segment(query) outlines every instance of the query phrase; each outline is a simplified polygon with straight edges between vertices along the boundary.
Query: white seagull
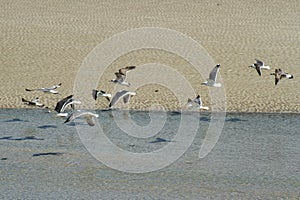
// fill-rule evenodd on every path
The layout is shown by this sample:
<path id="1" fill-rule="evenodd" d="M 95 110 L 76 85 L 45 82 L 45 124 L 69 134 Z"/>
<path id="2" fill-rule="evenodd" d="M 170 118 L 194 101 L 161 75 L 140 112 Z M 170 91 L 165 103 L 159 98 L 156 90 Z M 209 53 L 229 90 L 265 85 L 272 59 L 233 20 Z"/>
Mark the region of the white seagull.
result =
<path id="1" fill-rule="evenodd" d="M 127 74 L 130 70 L 132 70 L 136 68 L 136 66 L 129 66 L 119 69 L 119 71 L 115 73 L 116 77 L 116 79 L 112 79 L 111 82 L 116 83 L 123 85 L 130 86 L 130 83 L 126 82 L 125 81 Z"/>
<path id="2" fill-rule="evenodd" d="M 274 75 L 275 77 L 275 85 L 277 85 L 280 79 L 281 80 L 283 78 L 293 79 L 293 75 L 291 74 L 289 74 L 283 71 L 279 68 L 280 69 L 275 69 L 275 72 L 270 74 L 270 75 Z"/>
<path id="3" fill-rule="evenodd" d="M 47 93 L 59 94 L 58 93 L 58 91 L 54 90 L 60 87 L 61 85 L 61 83 L 57 84 L 59 85 L 55 85 L 51 87 L 47 88 L 30 89 L 25 88 L 27 89 L 24 90 L 29 91 L 41 91 Z"/>
<path id="4" fill-rule="evenodd" d="M 98 96 L 103 97 L 105 97 L 110 103 L 110 99 L 112 95 L 105 92 L 106 91 L 100 90 L 100 91 L 93 89 L 92 91 L 92 95 L 94 99 L 95 100 L 96 100 Z"/>
<path id="5" fill-rule="evenodd" d="M 202 84 L 207 86 L 216 87 L 221 87 L 221 83 L 216 83 L 218 72 L 219 72 L 220 64 L 217 64 L 212 70 L 209 75 L 209 77 L 206 82 L 203 82 Z"/>
<path id="6" fill-rule="evenodd" d="M 130 97 L 136 95 L 136 93 L 134 92 L 130 92 L 126 90 L 122 90 L 118 92 L 117 92 L 112 99 L 109 105 L 109 107 L 111 107 L 117 103 L 122 97 L 124 102 L 124 103 L 128 103 L 130 99 Z"/>
<path id="7" fill-rule="evenodd" d="M 95 125 L 94 118 L 98 118 L 100 116 L 97 114 L 95 114 L 91 112 L 86 111 L 82 112 L 79 111 L 72 113 L 65 121 L 64 123 L 67 123 L 77 118 L 82 116 L 86 119 L 87 123 L 91 126 L 94 126 Z"/>
<path id="8" fill-rule="evenodd" d="M 77 101 L 73 99 L 73 95 L 70 95 L 66 97 L 58 102 L 57 103 L 55 108 L 53 109 L 58 113 L 57 116 L 67 116 L 68 114 L 69 113 L 64 113 L 64 112 L 66 108 L 66 107 L 70 105 L 73 110 L 75 109 L 74 103 L 75 104 L 81 104 L 81 102 L 79 101 Z"/>
<path id="9" fill-rule="evenodd" d="M 261 61 L 257 59 L 255 59 L 256 63 L 251 64 L 249 67 L 255 68 L 257 72 L 259 75 L 260 77 L 261 75 L 261 69 L 263 69 L 268 70 L 272 67 L 264 65 L 264 62 Z"/>
<path id="10" fill-rule="evenodd" d="M 204 110 L 209 110 L 209 107 L 206 107 L 202 105 L 202 101 L 200 95 L 196 95 L 198 96 L 196 98 L 192 100 L 193 99 L 188 98 L 188 108 L 194 107 L 195 106 L 197 108 Z"/>
<path id="11" fill-rule="evenodd" d="M 22 97 L 22 102 L 24 102 L 24 104 L 32 106 L 44 107 L 44 104 L 43 104 L 39 102 L 39 98 L 38 97 L 30 101 L 23 98 Z"/>

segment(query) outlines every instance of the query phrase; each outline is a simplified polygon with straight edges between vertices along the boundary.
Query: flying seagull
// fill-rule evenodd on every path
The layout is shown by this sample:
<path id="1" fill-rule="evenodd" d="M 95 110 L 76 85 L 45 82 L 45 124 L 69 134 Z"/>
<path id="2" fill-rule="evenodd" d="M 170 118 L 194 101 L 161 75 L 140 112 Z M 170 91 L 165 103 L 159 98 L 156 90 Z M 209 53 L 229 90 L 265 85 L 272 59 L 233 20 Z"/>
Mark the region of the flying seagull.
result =
<path id="1" fill-rule="evenodd" d="M 111 107 L 117 103 L 122 97 L 124 102 L 124 103 L 128 103 L 130 99 L 131 95 L 132 96 L 137 94 L 134 92 L 130 92 L 126 90 L 122 90 L 118 92 L 117 92 L 112 99 L 109 105 L 109 107 Z"/>
<path id="2" fill-rule="evenodd" d="M 261 75 L 261 69 L 264 69 L 269 70 L 270 68 L 270 66 L 267 66 L 263 64 L 265 63 L 257 59 L 255 59 L 256 61 L 256 63 L 254 63 L 248 67 L 250 67 L 255 68 L 257 72 L 259 75 L 260 77 Z"/>
<path id="3" fill-rule="evenodd" d="M 217 76 L 219 71 L 220 65 L 221 64 L 217 64 L 212 70 L 209 75 L 209 77 L 206 82 L 203 82 L 202 84 L 207 86 L 216 87 L 221 87 L 221 83 L 216 83 Z"/>
<path id="4" fill-rule="evenodd" d="M 24 104 L 32 106 L 44 107 L 44 104 L 43 104 L 39 102 L 39 98 L 38 97 L 34 99 L 30 101 L 31 100 L 27 100 L 23 98 L 22 97 L 22 102 L 24 102 Z"/>
<path id="5" fill-rule="evenodd" d="M 293 79 L 293 75 L 287 73 L 283 71 L 279 68 L 280 69 L 275 69 L 275 72 L 270 74 L 270 75 L 274 75 L 275 77 L 275 85 L 277 85 L 280 79 L 281 80 L 283 78 Z"/>
<path id="6" fill-rule="evenodd" d="M 57 84 L 59 85 L 55 85 L 51 87 L 47 88 L 43 88 L 31 89 L 27 89 L 27 88 L 24 90 L 29 91 L 41 91 L 47 93 L 49 93 L 58 94 L 58 93 L 55 89 L 59 88 L 61 85 L 61 83 Z"/>
<path id="7" fill-rule="evenodd" d="M 73 99 L 73 95 L 70 95 L 66 97 L 58 102 L 57 103 L 55 108 L 54 109 L 58 114 L 56 115 L 61 116 L 67 116 L 68 114 L 69 113 L 64 113 L 64 112 L 66 108 L 66 107 L 70 105 L 73 110 L 75 109 L 74 103 L 75 104 L 81 104 L 81 102 L 79 101 L 77 101 Z"/>
<path id="8" fill-rule="evenodd" d="M 93 89 L 92 91 L 92 95 L 94 99 L 95 100 L 96 100 L 98 96 L 103 97 L 105 97 L 110 103 L 110 98 L 112 95 L 105 92 L 106 91 L 100 90 L 100 91 Z"/>
<path id="9" fill-rule="evenodd" d="M 202 101 L 200 95 L 196 95 L 198 96 L 196 98 L 192 100 L 193 99 L 188 98 L 188 107 L 190 108 L 195 106 L 197 108 L 204 110 L 209 110 L 209 108 L 202 105 Z"/>
<path id="10" fill-rule="evenodd" d="M 94 118 L 98 118 L 100 116 L 97 114 L 95 114 L 91 112 L 86 111 L 82 112 L 77 111 L 77 112 L 72 113 L 65 121 L 64 123 L 67 123 L 77 118 L 82 116 L 86 119 L 87 123 L 91 126 L 94 126 L 95 125 Z"/>
<path id="11" fill-rule="evenodd" d="M 136 68 L 136 66 L 129 66 L 119 69 L 119 71 L 115 73 L 116 79 L 112 79 L 111 82 L 116 83 L 123 85 L 130 86 L 130 83 L 126 82 L 125 81 L 127 74 L 130 70 L 132 70 Z"/>

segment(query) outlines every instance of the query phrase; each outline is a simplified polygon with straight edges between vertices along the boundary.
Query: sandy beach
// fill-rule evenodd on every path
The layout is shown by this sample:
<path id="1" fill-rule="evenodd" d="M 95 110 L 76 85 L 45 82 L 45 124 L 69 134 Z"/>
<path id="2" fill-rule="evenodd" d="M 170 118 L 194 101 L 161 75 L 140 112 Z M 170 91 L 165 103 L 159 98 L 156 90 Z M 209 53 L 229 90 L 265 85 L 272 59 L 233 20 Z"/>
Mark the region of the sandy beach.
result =
<path id="1" fill-rule="evenodd" d="M 227 111 L 232 112 L 300 112 L 300 72 L 299 68 L 300 58 L 300 20 L 299 16 L 300 8 L 299 2 L 294 0 L 283 1 L 277 0 L 255 1 L 227 1 L 223 0 L 203 1 L 191 1 L 184 3 L 178 0 L 156 1 L 58 1 L 17 1 L 0 1 L 1 38 L 0 72 L 1 86 L 0 108 L 25 108 L 21 101 L 22 97 L 29 99 L 40 97 L 42 103 L 53 107 L 57 101 L 73 92 L 75 78 L 82 63 L 87 56 L 97 45 L 118 33 L 137 28 L 150 27 L 168 28 L 187 35 L 202 45 L 216 63 L 221 63 L 220 72 L 226 94 Z M 152 62 L 159 62 L 174 68 L 188 80 L 196 92 L 201 94 L 205 104 L 210 105 L 208 89 L 200 84 L 205 80 L 199 75 L 181 58 L 168 52 L 155 50 L 132 52 L 119 58 L 108 67 L 97 88 L 111 92 L 114 86 L 108 81 L 114 77 L 114 72 L 121 67 L 128 65 L 134 65 L 138 66 Z M 138 95 L 131 100 L 130 108 L 142 110 L 154 104 L 160 104 L 171 110 L 177 109 L 180 105 L 170 89 L 152 84 L 137 89 Z M 59 95 L 44 94 L 36 92 L 26 92 L 25 88 L 47 87 L 62 82 Z M 294 79 L 288 80 L 281 80 L 277 86 L 274 85 L 274 77 L 269 75 L 276 68 L 281 68 L 294 75 Z M 262 76 L 258 76 L 255 70 L 248 68 L 255 58 L 263 60 L 265 64 L 271 66 L 271 71 L 263 71 Z M 107 107 L 107 102 L 101 99 L 97 104 L 97 108 Z"/>

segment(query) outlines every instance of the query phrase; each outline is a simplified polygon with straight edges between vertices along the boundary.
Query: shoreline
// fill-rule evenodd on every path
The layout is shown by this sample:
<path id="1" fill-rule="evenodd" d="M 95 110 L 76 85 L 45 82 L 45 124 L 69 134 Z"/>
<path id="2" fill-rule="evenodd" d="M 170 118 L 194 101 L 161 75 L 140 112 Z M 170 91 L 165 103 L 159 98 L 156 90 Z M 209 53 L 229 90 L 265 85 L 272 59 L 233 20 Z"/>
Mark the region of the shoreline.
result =
<path id="1" fill-rule="evenodd" d="M 148 110 L 128 109 L 112 108 L 114 109 L 97 108 L 99 109 L 80 109 L 83 110 L 101 112 L 121 111 L 138 112 L 158 112 L 174 113 L 178 114 L 191 113 L 199 113 L 200 115 L 203 114 L 222 113 L 223 115 L 223 113 L 231 115 L 240 114 L 247 114 L 252 115 L 259 114 L 266 115 L 271 114 L 269 115 L 276 114 L 282 114 L 299 115 L 300 113 L 298 112 L 241 112 L 227 111 L 221 112 L 223 111 L 212 111 L 214 112 L 208 111 L 197 111 L 189 110 L 191 111 L 183 110 Z M 18 108 L 14 108 L 11 107 L 7 108 L 0 108 L 0 110 L 45 110 L 45 111 L 49 109 L 41 108 L 24 108 L 26 107 Z M 51 114 L 51 112 L 44 112 L 47 114 L 47 113 Z M 52 112 L 55 113 L 53 110 Z"/>

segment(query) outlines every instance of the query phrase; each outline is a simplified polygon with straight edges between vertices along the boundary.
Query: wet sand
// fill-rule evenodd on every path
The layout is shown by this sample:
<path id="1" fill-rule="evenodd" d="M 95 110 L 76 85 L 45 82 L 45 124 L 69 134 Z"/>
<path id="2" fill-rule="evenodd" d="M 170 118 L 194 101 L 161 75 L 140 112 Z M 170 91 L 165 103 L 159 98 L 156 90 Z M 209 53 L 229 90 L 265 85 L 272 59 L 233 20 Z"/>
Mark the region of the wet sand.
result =
<path id="1" fill-rule="evenodd" d="M 300 108 L 299 100 L 300 96 L 299 66 L 300 60 L 300 36 L 299 1 L 288 1 L 270 0 L 257 2 L 216 0 L 184 3 L 180 1 L 146 1 L 141 2 L 115 1 L 53 2 L 21 1 L 17 0 L 12 2 L 1 1 L 1 39 L 0 72 L 1 86 L 0 108 L 20 108 L 27 107 L 20 102 L 22 97 L 29 99 L 39 96 L 42 102 L 51 107 L 60 99 L 73 92 L 74 81 L 81 64 L 88 54 L 99 44 L 115 34 L 136 28 L 149 27 L 156 27 L 172 29 L 187 35 L 203 46 L 216 63 L 221 63 L 221 74 L 226 95 L 227 111 L 234 112 L 298 112 Z M 113 62 L 99 83 L 98 89 L 111 91 L 113 87 L 108 81 L 114 77 L 114 73 L 117 69 L 126 65 L 140 65 L 154 61 L 164 63 L 177 70 L 186 77 L 197 93 L 201 94 L 205 105 L 211 104 L 207 87 L 199 85 L 205 80 L 194 72 L 190 66 L 179 57 L 160 51 L 150 50 L 133 52 L 120 58 Z M 139 88 L 137 96 L 131 100 L 131 108 L 142 110 L 154 104 L 160 104 L 171 110 L 177 110 L 180 104 L 174 95 L 166 88 L 160 87 L 154 84 Z M 247 68 L 257 57 L 272 67 L 272 71 L 276 68 L 281 68 L 293 74 L 295 78 L 291 80 L 282 80 L 275 88 L 274 77 L 269 75 L 270 71 L 263 71 L 262 78 L 258 76 L 255 70 Z M 61 82 L 63 87 L 59 88 L 60 95 L 43 94 L 35 92 L 25 92 L 25 88 L 47 87 Z M 107 102 L 101 100 L 96 104 L 97 108 L 107 107 Z M 159 93 L 153 92 L 158 89 Z"/>

